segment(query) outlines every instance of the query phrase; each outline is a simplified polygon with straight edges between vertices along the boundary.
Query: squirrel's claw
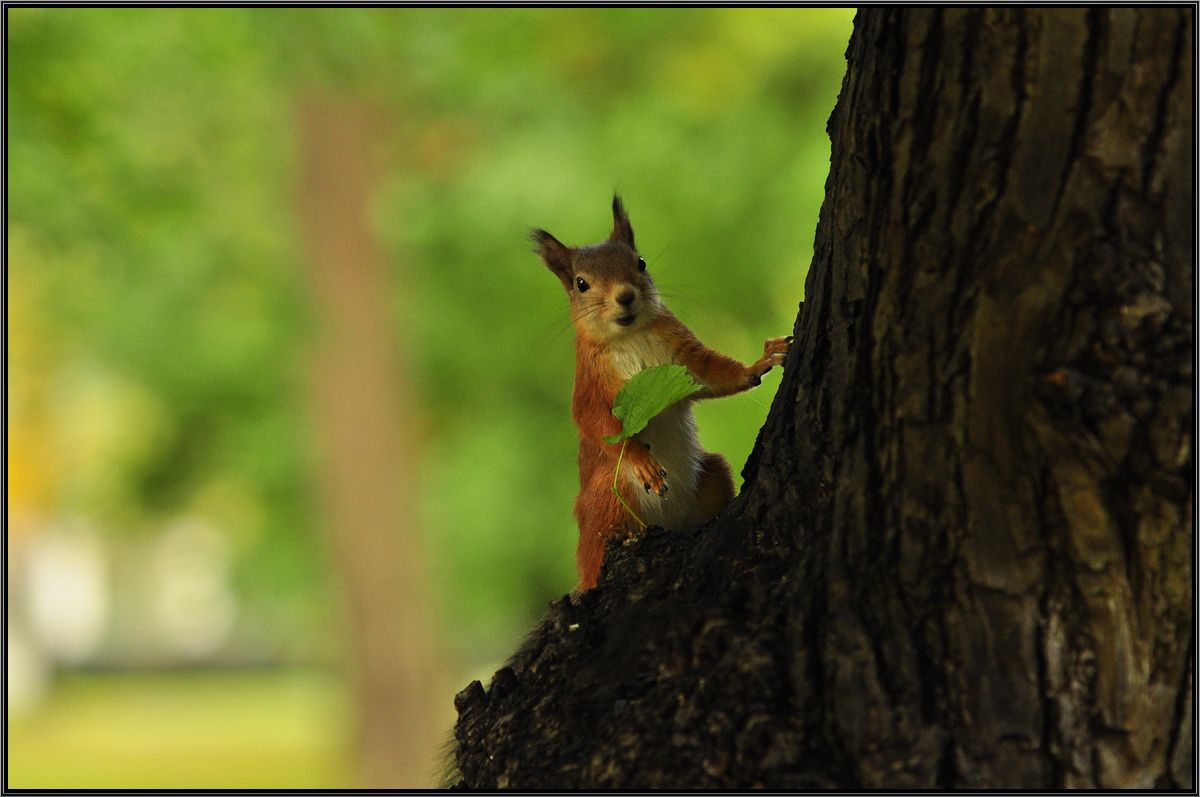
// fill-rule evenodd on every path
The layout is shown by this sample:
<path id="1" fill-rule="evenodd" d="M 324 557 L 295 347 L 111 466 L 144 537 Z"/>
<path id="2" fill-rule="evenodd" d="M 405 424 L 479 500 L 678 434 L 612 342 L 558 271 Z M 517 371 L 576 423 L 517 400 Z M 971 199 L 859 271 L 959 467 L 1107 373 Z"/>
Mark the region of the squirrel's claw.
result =
<path id="1" fill-rule="evenodd" d="M 747 380 L 751 387 L 761 384 L 761 378 L 775 366 L 783 366 L 792 336 L 767 339 L 764 344 L 764 355 L 748 369 Z"/>
<path id="2" fill-rule="evenodd" d="M 781 363 L 788 350 L 789 346 L 793 339 L 793 336 L 787 336 L 769 339 L 765 341 L 764 346 L 763 359 L 771 359 Z"/>
<path id="3" fill-rule="evenodd" d="M 659 483 L 657 487 L 653 489 L 651 483 L 643 483 L 644 490 L 648 494 L 654 493 L 660 496 L 665 495 L 668 491 L 668 483 L 664 480 Z"/>
<path id="4" fill-rule="evenodd" d="M 628 459 L 631 475 L 636 479 L 635 484 L 641 484 L 648 495 L 654 493 L 661 495 L 665 493 L 665 483 L 666 471 L 654 457 L 644 450 L 638 452 L 632 448 Z"/>

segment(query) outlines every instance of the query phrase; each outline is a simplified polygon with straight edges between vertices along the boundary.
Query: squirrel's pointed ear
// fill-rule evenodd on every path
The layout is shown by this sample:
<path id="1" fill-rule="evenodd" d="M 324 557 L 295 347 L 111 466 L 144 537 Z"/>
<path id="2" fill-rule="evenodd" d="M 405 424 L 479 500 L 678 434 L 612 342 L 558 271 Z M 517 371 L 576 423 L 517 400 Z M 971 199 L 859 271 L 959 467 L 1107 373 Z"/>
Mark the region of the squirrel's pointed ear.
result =
<path id="1" fill-rule="evenodd" d="M 547 266 L 560 280 L 568 291 L 571 287 L 573 274 L 571 266 L 571 250 L 543 228 L 534 228 L 529 233 L 529 238 L 535 245 L 535 252 L 540 256 Z"/>
<path id="2" fill-rule="evenodd" d="M 635 248 L 634 239 L 634 233 L 626 211 L 619 195 L 614 195 L 612 204 L 614 227 L 608 239 L 625 241 L 631 248 Z"/>

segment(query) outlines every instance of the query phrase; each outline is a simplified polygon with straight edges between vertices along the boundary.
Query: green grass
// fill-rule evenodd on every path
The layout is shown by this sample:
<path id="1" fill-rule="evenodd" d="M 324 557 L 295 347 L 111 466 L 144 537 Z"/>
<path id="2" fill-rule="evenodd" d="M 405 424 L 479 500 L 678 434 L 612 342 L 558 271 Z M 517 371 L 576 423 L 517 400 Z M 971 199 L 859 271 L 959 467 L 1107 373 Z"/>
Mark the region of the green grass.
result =
<path id="1" fill-rule="evenodd" d="M 348 708 L 339 682 L 331 676 L 304 672 L 75 675 L 59 679 L 45 704 L 30 716 L 9 719 L 7 787 L 12 788 L 345 788 L 354 786 L 350 757 Z"/>

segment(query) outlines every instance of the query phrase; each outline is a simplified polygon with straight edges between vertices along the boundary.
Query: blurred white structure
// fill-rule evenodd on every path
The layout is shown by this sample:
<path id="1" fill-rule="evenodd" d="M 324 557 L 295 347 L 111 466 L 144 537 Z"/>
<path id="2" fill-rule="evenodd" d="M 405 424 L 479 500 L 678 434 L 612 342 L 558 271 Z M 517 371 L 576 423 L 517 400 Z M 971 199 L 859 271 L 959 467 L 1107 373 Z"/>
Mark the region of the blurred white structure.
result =
<path id="1" fill-rule="evenodd" d="M 151 597 L 153 614 L 163 638 L 173 653 L 190 657 L 203 657 L 217 651 L 227 639 L 234 624 L 237 602 L 230 584 L 230 552 L 225 536 L 208 522 L 195 516 L 173 521 L 156 541 L 150 554 Z"/>
<path id="2" fill-rule="evenodd" d="M 102 639 L 109 617 L 109 580 L 107 555 L 99 535 L 79 521 L 50 526 L 27 539 L 24 546 L 25 568 L 25 605 L 32 636 L 54 659 L 68 664 L 80 664 L 96 651 Z"/>
<path id="3" fill-rule="evenodd" d="M 20 716 L 31 712 L 41 701 L 47 692 L 49 680 L 49 663 L 44 653 L 39 650 L 28 634 L 18 622 L 9 616 L 6 638 L 7 676 L 6 683 L 7 709 L 10 716 Z"/>
<path id="4" fill-rule="evenodd" d="M 157 535 L 105 535 L 84 519 L 25 524 L 23 533 L 8 540 L 8 590 L 6 598 L 8 676 L 6 686 L 10 710 L 18 712 L 33 709 L 52 689 L 52 675 L 57 668 L 86 666 L 159 667 L 222 656 L 238 616 L 238 601 L 231 582 L 232 557 L 226 535 L 204 518 L 186 515 L 167 523 Z"/>

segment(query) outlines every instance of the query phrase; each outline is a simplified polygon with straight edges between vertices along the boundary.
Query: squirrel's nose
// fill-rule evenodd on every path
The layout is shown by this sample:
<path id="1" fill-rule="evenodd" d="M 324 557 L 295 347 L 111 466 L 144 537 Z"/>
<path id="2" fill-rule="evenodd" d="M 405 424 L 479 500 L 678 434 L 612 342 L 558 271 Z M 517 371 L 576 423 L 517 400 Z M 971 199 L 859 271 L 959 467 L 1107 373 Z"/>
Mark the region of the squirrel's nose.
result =
<path id="1" fill-rule="evenodd" d="M 620 292 L 616 297 L 616 301 L 620 304 L 627 307 L 633 303 L 636 297 L 635 293 L 632 288 L 627 287 Z"/>

